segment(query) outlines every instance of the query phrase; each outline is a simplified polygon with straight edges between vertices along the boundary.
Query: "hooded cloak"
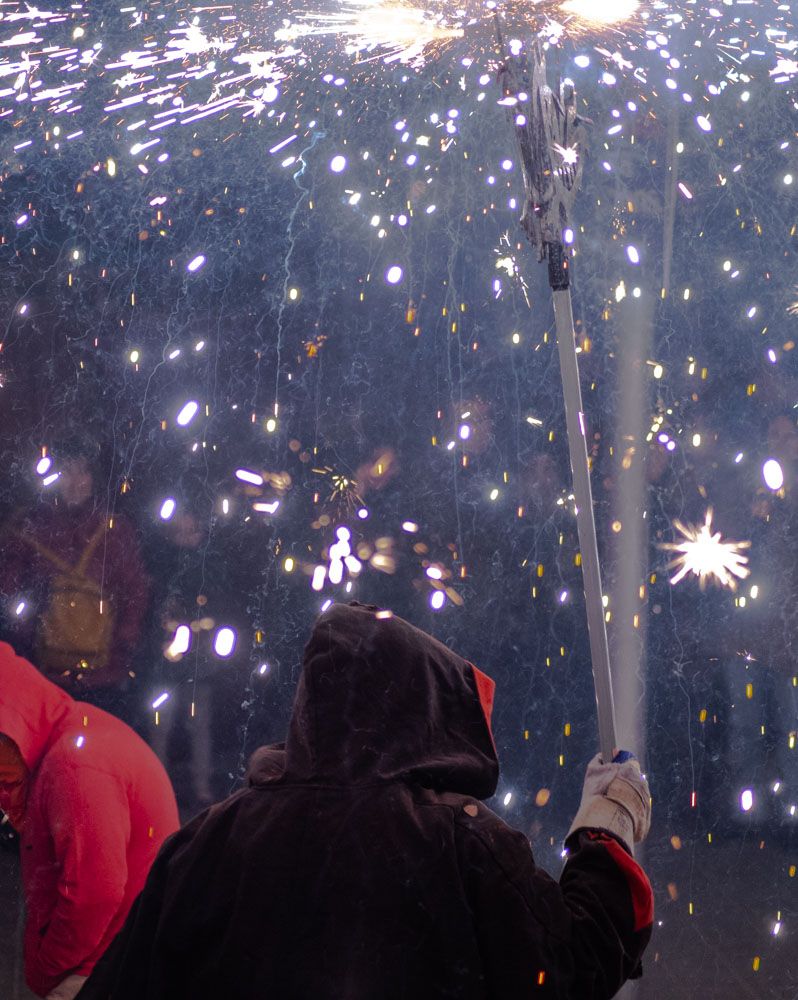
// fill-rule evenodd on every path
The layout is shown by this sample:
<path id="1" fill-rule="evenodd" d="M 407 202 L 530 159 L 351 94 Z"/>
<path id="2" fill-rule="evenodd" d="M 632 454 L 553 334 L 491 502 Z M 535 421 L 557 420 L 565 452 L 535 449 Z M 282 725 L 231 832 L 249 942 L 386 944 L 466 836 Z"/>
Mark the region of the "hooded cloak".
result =
<path id="1" fill-rule="evenodd" d="M 285 747 L 262 748 L 253 760 L 247 787 L 195 819 L 166 844 L 124 929 L 79 996 L 79 1000 L 264 1000 L 419 1000 L 553 997 L 586 1000 L 611 996 L 635 970 L 651 929 L 651 895 L 644 873 L 616 840 L 592 831 L 577 835 L 560 885 L 535 867 L 529 843 L 481 803 L 496 790 L 498 764 L 489 721 L 494 684 L 472 665 L 406 621 L 373 607 L 335 605 L 318 619 L 308 643 Z"/>

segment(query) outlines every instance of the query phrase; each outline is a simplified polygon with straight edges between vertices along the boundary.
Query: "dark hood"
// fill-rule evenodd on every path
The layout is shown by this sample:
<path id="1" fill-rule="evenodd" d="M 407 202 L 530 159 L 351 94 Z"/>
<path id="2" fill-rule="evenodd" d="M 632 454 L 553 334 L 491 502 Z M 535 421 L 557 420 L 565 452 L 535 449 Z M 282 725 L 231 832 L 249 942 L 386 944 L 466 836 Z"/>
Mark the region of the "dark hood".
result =
<path id="1" fill-rule="evenodd" d="M 489 724 L 494 682 L 437 640 L 394 615 L 369 605 L 334 605 L 318 619 L 308 642 L 286 743 L 285 779 L 340 784 L 363 784 L 409 778 L 430 788 L 486 798 L 494 794 L 498 776 L 498 762 Z"/>

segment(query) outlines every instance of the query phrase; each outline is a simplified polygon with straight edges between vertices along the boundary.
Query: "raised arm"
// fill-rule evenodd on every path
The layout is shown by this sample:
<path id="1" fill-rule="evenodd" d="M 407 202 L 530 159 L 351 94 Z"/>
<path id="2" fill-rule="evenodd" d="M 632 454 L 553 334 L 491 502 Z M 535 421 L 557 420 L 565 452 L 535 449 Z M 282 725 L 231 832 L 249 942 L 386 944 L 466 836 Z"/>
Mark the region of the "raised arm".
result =
<path id="1" fill-rule="evenodd" d="M 511 830 L 483 806 L 475 804 L 457 814 L 462 870 L 474 916 L 490 1000 L 531 997 L 564 1000 L 606 1000 L 614 996 L 627 979 L 640 975 L 640 959 L 650 938 L 653 919 L 653 895 L 647 877 L 609 821 L 616 807 L 624 810 L 621 817 L 630 834 L 635 824 L 627 821 L 626 807 L 609 800 L 599 808 L 594 799 L 595 783 L 588 782 L 577 822 L 567 841 L 568 860 L 558 883 L 535 864 L 529 843 L 523 835 Z"/>

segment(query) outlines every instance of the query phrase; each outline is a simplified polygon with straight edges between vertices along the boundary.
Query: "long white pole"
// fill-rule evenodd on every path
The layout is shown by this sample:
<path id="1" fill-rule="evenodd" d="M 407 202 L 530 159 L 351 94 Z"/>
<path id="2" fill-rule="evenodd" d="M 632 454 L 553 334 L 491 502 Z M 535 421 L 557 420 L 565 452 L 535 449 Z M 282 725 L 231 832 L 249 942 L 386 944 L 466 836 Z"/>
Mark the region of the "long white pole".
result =
<path id="1" fill-rule="evenodd" d="M 570 290 L 553 287 L 553 295 L 558 345 L 574 491 L 584 590 L 597 709 L 600 750 L 604 761 L 611 762 L 616 746 L 616 727 L 608 643 L 606 631 L 596 528 L 589 469 L 585 417 L 583 408 L 576 347 L 576 338 Z"/>
<path id="2" fill-rule="evenodd" d="M 580 183 L 581 159 L 566 167 L 564 163 L 555 168 L 552 163 L 555 141 L 568 150 L 583 143 L 573 89 L 561 87 L 558 102 L 547 83 L 545 57 L 539 41 L 533 45 L 531 74 L 523 72 L 518 60 L 506 60 L 501 22 L 497 11 L 495 21 L 502 58 L 503 92 L 510 102 L 507 111 L 514 125 L 523 163 L 528 202 L 522 223 L 531 242 L 537 247 L 540 261 L 548 257 L 550 285 L 553 295 L 570 456 L 577 511 L 577 523 L 598 720 L 600 751 L 605 762 L 611 761 L 617 744 L 612 684 L 586 438 L 570 290 L 569 257 L 558 235 L 562 233 L 569 207 Z M 518 100 L 528 101 L 529 95 L 520 97 L 530 84 L 533 94 L 528 114 L 517 115 L 514 107 Z"/>

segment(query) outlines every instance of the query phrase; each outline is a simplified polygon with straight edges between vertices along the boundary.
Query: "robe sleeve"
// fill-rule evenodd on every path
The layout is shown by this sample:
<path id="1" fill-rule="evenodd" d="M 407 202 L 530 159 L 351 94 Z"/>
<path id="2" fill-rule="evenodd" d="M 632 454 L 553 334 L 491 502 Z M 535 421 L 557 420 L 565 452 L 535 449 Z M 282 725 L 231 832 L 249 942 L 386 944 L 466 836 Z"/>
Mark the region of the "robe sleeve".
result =
<path id="1" fill-rule="evenodd" d="M 627 979 L 639 977 L 641 956 L 649 940 L 653 921 L 653 894 L 645 873 L 618 840 L 600 831 L 582 830 L 568 841 L 568 860 L 558 882 L 535 864 L 529 842 L 480 806 L 477 816 L 458 818 L 462 873 L 476 924 L 490 1000 L 510 997 L 567 1000 L 610 1000 Z"/>

